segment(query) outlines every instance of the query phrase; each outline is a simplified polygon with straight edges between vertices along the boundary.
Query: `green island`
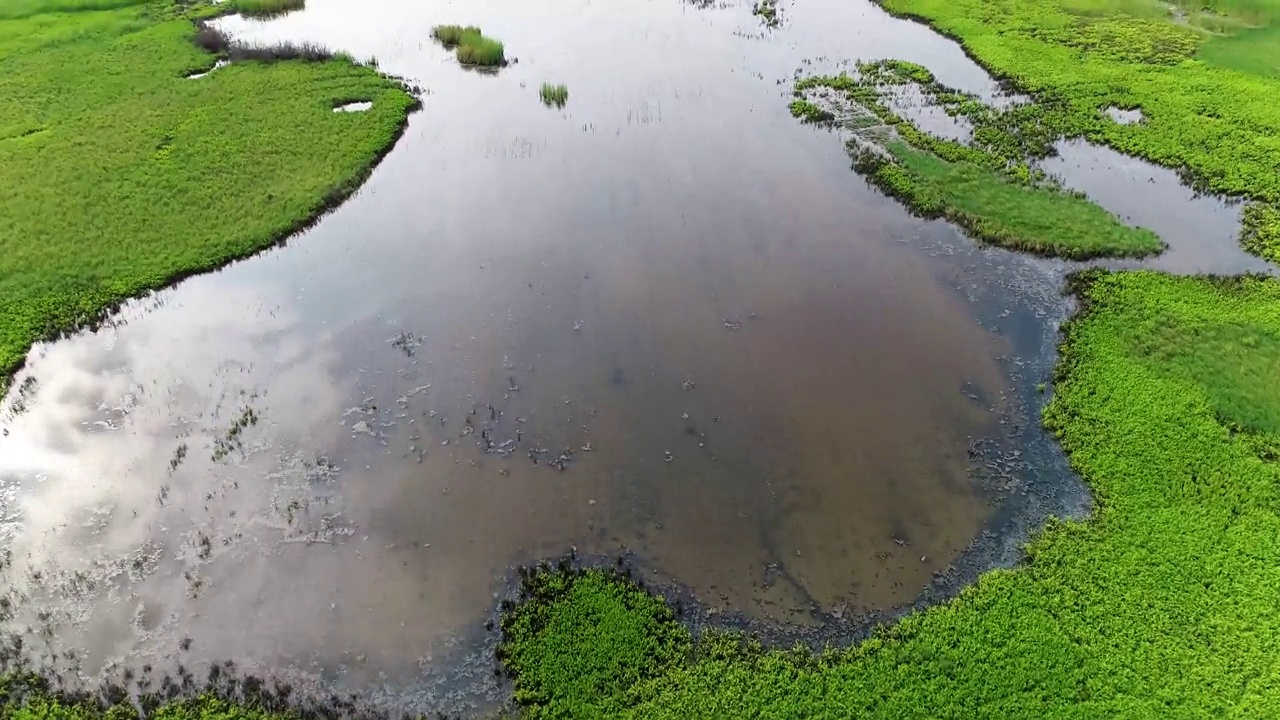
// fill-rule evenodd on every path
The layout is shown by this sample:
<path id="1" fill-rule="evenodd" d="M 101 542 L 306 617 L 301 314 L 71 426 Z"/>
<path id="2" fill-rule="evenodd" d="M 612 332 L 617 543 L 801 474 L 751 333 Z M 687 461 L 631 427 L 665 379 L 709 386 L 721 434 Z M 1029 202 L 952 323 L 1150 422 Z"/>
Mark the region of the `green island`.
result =
<path id="1" fill-rule="evenodd" d="M 466 66 L 489 67 L 499 67 L 506 64 L 504 45 L 499 41 L 484 35 L 478 26 L 441 25 L 432 28 L 432 36 L 447 49 L 453 49 L 460 64 Z"/>
<path id="2" fill-rule="evenodd" d="M 195 44 L 196 22 L 219 11 L 215 5 L 133 0 L 13 0 L 0 7 L 0 201 L 0 386 L 19 367 L 31 345 L 91 322 L 122 301 L 272 246 L 351 194 L 400 135 L 417 101 L 400 84 L 346 58 L 321 53 L 318 60 L 239 60 L 214 70 L 218 57 Z M 373 102 L 365 113 L 336 113 L 333 108 L 352 101 Z"/>
<path id="3" fill-rule="evenodd" d="M 526 573 L 520 602 L 503 608 L 499 666 L 513 681 L 518 714 L 530 718 L 1265 718 L 1280 715 L 1280 340 L 1280 280 L 1258 277 L 1180 277 L 1148 271 L 1087 270 L 1070 278 L 1081 309 L 1063 328 L 1061 356 L 1043 418 L 1093 492 L 1095 511 L 1082 521 L 1053 520 L 1027 544 L 1024 563 L 985 574 L 951 601 L 912 614 L 848 648 L 774 650 L 735 632 L 690 633 L 666 602 L 615 571 L 547 567 Z M 396 138 L 414 101 L 398 85 L 347 59 L 234 62 L 196 80 L 185 77 L 213 66 L 215 57 L 192 43 L 193 22 L 213 9 L 121 0 L 11 0 L 0 12 L 0 81 L 6 91 L 0 123 L 4 232 L 0 234 L 0 372 L 13 371 L 32 342 L 77 327 L 128 297 L 269 246 L 346 195 Z M 1241 243 L 1260 257 L 1280 256 L 1280 0 L 883 0 L 887 10 L 923 21 L 960 41 L 979 62 L 1035 101 L 1024 109 L 994 111 L 937 84 L 925 68 L 892 61 L 859 66 L 857 74 L 803 79 L 791 111 L 806 122 L 851 124 L 871 142 L 851 147 L 858 171 L 920 213 L 949 218 L 983 241 L 1060 256 L 1144 255 L 1160 251 L 1159 238 L 1127 227 L 1035 171 L 1046 144 L 1059 137 L 1083 137 L 1182 171 L 1194 186 L 1246 200 Z M 139 716 L 131 701 L 69 694 L 16 672 L 0 682 L 0 716 L 25 720 L 124 720 Z M 912 82 L 976 130 L 969 144 L 929 136 L 887 109 L 885 90 Z M 153 703 L 148 718 L 261 720 L 298 714 L 210 694 Z M 333 106 L 358 99 L 374 101 L 368 113 L 332 113 Z M 1107 109 L 1141 110 L 1142 121 L 1126 124 L 1108 119 Z M 96 67 L 104 82 L 79 83 L 82 67 Z"/>

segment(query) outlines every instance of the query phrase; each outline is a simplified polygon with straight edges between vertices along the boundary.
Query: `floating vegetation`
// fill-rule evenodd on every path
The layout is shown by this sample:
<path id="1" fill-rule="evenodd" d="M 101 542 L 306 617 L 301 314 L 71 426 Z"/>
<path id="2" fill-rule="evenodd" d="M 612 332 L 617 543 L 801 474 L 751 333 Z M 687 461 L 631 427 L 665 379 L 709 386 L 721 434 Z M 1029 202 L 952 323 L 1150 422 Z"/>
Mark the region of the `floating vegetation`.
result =
<path id="1" fill-rule="evenodd" d="M 563 108 L 567 102 L 568 96 L 568 87 L 562 84 L 554 85 L 543 83 L 540 88 L 539 94 L 543 104 L 549 107 Z"/>
<path id="2" fill-rule="evenodd" d="M 473 26 L 441 25 L 433 27 L 432 36 L 448 49 L 453 49 L 459 62 L 464 65 L 491 67 L 504 66 L 506 62 L 503 43 L 483 35 L 479 27 Z"/>
<path id="3" fill-rule="evenodd" d="M 761 18 L 763 24 L 769 27 L 777 27 L 779 24 L 779 13 L 778 0 L 759 0 L 752 10 L 753 14 Z"/>
<path id="4" fill-rule="evenodd" d="M 235 451 L 243 451 L 242 434 L 248 428 L 257 424 L 259 420 L 259 415 L 251 406 L 245 406 L 223 436 L 215 439 L 214 448 L 211 458 L 213 462 L 219 462 Z"/>

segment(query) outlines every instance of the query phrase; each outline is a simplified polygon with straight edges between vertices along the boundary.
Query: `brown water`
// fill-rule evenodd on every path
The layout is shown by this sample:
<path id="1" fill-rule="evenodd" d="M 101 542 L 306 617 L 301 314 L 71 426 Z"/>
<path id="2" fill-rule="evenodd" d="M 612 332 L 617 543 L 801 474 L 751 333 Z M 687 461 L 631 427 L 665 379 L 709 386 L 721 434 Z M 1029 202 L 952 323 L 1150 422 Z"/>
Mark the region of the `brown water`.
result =
<path id="1" fill-rule="evenodd" d="M 786 113 L 787 80 L 797 68 L 830 69 L 848 58 L 903 57 L 930 65 L 944 82 L 990 96 L 995 86 L 951 43 L 862 3 L 828 0 L 783 6 L 784 28 L 765 33 L 744 4 L 702 9 L 669 1 L 470 3 L 310 0 L 306 11 L 265 23 L 227 19 L 227 29 L 250 39 L 303 38 L 347 50 L 427 89 L 405 136 L 357 197 L 286 246 L 123 308 L 112 326 L 37 348 L 6 403 L 0 461 L 8 589 L 42 653 L 73 651 L 86 674 L 108 664 L 236 659 L 244 666 L 287 668 L 342 687 L 382 687 L 416 708 L 453 707 L 495 696 L 483 627 L 514 566 L 569 551 L 609 557 L 625 551 L 660 584 L 684 587 L 705 607 L 756 622 L 803 629 L 909 605 L 947 569 L 972 557 L 974 538 L 1024 509 L 1063 512 L 1066 470 L 1035 426 L 1034 384 L 1048 377 L 1062 265 L 976 248 L 942 224 L 916 222 L 853 175 L 836 136 L 801 126 Z M 478 23 L 520 61 L 495 75 L 465 71 L 428 38 L 432 24 Z M 571 98 L 563 111 L 540 105 L 539 83 L 567 83 Z M 989 457 L 971 450 L 989 441 L 1013 459 L 991 483 Z"/>

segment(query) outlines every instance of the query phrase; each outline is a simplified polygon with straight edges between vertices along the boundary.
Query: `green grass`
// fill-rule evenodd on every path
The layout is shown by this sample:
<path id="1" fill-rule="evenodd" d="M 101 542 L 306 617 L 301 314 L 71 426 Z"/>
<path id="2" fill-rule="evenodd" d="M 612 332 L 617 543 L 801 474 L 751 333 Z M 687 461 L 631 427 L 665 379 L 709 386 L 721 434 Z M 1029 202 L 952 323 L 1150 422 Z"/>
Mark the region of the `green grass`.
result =
<path id="1" fill-rule="evenodd" d="M 732 636 L 711 635 L 685 650 L 674 620 L 653 609 L 644 592 L 618 579 L 576 583 L 515 613 L 543 617 L 508 643 L 518 688 L 527 679 L 539 689 L 526 708 L 527 717 L 768 718 L 1171 718 L 1274 718 L 1280 703 L 1280 624 L 1276 623 L 1280 570 L 1280 280 L 1179 278 L 1149 272 L 1093 273 L 1075 278 L 1084 309 L 1068 323 L 1053 396 L 1044 419 L 1096 496 L 1095 514 L 1083 522 L 1054 521 L 1030 543 L 1023 567 L 989 572 L 949 603 L 917 613 L 857 645 L 816 654 L 805 651 L 766 651 Z M 624 672 L 602 656 L 627 659 Z M 636 658 L 658 658 L 635 672 Z"/>
<path id="2" fill-rule="evenodd" d="M 550 107 L 563 108 L 568 99 L 568 91 L 567 86 L 562 84 L 554 85 L 543 83 L 540 88 L 539 92 L 542 103 Z"/>
<path id="3" fill-rule="evenodd" d="M 836 111 L 852 106 L 860 114 L 838 121 L 858 138 L 849 145 L 855 169 L 884 191 L 925 217 L 942 217 L 958 224 L 978 241 L 1033 253 L 1077 259 L 1107 256 L 1144 256 L 1160 252 L 1165 244 L 1151 231 L 1127 226 L 1084 196 L 1061 189 L 1033 168 L 1034 161 L 1049 154 L 1060 130 L 1052 125 L 1054 116 L 1035 103 L 998 111 L 969 96 L 940 85 L 925 67 L 901 61 L 859 64 L 856 75 L 806 77 L 796 83 L 791 113 L 806 122 L 828 124 L 849 112 L 837 112 L 809 99 L 806 93 L 823 89 L 843 99 L 835 104 Z M 952 115 L 964 116 L 973 126 L 973 142 L 967 144 L 927 134 L 889 109 L 883 95 L 904 84 L 915 84 Z"/>
<path id="4" fill-rule="evenodd" d="M 892 196 L 901 198 L 915 211 L 927 217 L 945 217 L 984 242 L 1038 254 L 1070 258 L 1147 255 L 1160 251 L 1164 246 L 1153 233 L 1123 225 L 1115 217 L 1087 199 L 1058 190 L 1011 182 L 990 170 L 967 162 L 949 162 L 901 142 L 888 146 L 897 162 L 887 162 L 875 155 L 859 159 L 859 171 Z"/>
<path id="5" fill-rule="evenodd" d="M 98 697 L 85 694 L 74 695 L 56 690 L 46 680 L 34 675 L 10 672 L 0 677 L 0 716 L 9 720 L 136 720 L 141 716 L 137 708 L 127 700 L 107 702 Z M 146 715 L 153 720 L 286 720 L 292 716 L 285 713 L 273 713 L 260 709 L 254 705 L 228 702 L 211 693 L 165 702 L 154 697 L 144 698 L 143 702 L 150 711 Z"/>
<path id="6" fill-rule="evenodd" d="M 692 640 L 664 602 L 623 582 L 616 574 L 593 570 L 584 572 L 543 569 L 528 577 L 523 587 L 524 601 L 504 616 L 502 623 L 504 641 L 497 652 L 506 671 L 515 677 L 515 701 L 522 706 L 536 707 L 549 716 L 578 713 L 589 707 L 592 716 L 607 716 L 624 710 L 629 688 L 659 675 L 686 657 Z M 609 633 L 598 633 L 599 627 L 609 627 Z"/>
<path id="7" fill-rule="evenodd" d="M 884 7 L 892 12 L 921 19 L 959 40 L 980 63 L 1018 88 L 1049 102 L 1071 132 L 1157 163 L 1186 170 L 1201 188 L 1271 202 L 1280 201 L 1280 105 L 1280 79 L 1273 71 L 1280 44 L 1274 43 L 1280 0 L 1254 0 L 1178 2 L 1191 13 L 1192 22 L 1174 23 L 1167 9 L 1150 0 L 885 0 Z M 1107 121 L 1100 112 L 1108 107 L 1141 108 L 1145 122 L 1125 125 Z M 1214 34 L 1213 29 L 1235 34 Z"/>
<path id="8" fill-rule="evenodd" d="M 394 82 L 345 59 L 316 62 L 236 62 L 195 81 L 183 76 L 212 67 L 215 57 L 192 43 L 195 28 L 183 9 L 164 3 L 25 1 L 4 6 L 12 14 L 0 22 L 0 214 L 0 381 L 19 366 L 31 343 L 80 326 L 123 300 L 266 248 L 350 193 L 398 136 L 415 101 Z M 373 107 L 365 113 L 334 113 L 331 108 L 351 98 L 373 100 Z M 83 7 L 110 8 L 47 15 L 42 9 L 65 11 Z M 207 15 L 209 6 L 196 5 L 189 12 Z"/>
<path id="9" fill-rule="evenodd" d="M 1252 28 L 1235 35 L 1215 38 L 1205 43 L 1197 54 L 1197 58 L 1210 64 L 1258 76 L 1268 76 L 1274 79 L 1280 79 L 1280 24 L 1262 28 Z"/>
<path id="10" fill-rule="evenodd" d="M 455 50 L 455 55 L 461 64 L 466 65 L 492 67 L 506 65 L 504 47 L 502 43 L 492 38 L 483 35 L 479 27 L 472 26 L 442 25 L 433 27 L 432 35 L 447 48 Z"/>
<path id="11" fill-rule="evenodd" d="M 305 0 L 229 0 L 228 4 L 237 12 L 244 15 L 254 17 L 270 17 L 305 8 Z"/>
<path id="12" fill-rule="evenodd" d="M 1248 251 L 1272 261 L 1280 264 L 1280 203 L 1273 204 L 1253 203 L 1245 207 L 1242 220 L 1242 244 Z"/>

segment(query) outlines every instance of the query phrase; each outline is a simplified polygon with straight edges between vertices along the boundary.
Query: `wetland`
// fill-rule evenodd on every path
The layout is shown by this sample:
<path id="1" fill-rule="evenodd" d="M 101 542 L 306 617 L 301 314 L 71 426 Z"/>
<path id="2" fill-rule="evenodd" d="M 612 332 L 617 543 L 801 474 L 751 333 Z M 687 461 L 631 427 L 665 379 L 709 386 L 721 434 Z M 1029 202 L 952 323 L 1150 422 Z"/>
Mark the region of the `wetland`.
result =
<path id="1" fill-rule="evenodd" d="M 798 1 L 767 6 L 670 2 L 470 4 L 308 0 L 305 8 L 239 2 L 240 15 L 121 1 L 78 10 L 107 46 L 168 52 L 145 72 L 148 97 L 182 98 L 167 134 L 120 145 L 121 164 L 74 180 L 79 205 L 58 213 L 50 172 L 17 143 L 60 142 L 59 125 L 30 109 L 32 133 L 0 139 L 31 189 L 4 208 L 15 238 L 52 237 L 48 247 L 4 255 L 2 361 L 14 370 L 0 414 L 0 537 L 8 663 L 85 688 L 104 678 L 240 674 L 278 679 L 317 697 L 356 697 L 369 712 L 462 715 L 717 717 L 743 701 L 762 716 L 816 716 L 860 698 L 865 715 L 1036 712 L 1035 693 L 1114 710 L 1116 697 L 1146 703 L 1156 657 L 1134 660 L 1139 675 L 1099 685 L 1097 660 L 1115 649 L 1071 635 L 1080 627 L 1134 628 L 1175 616 L 1190 588 L 1164 583 L 1179 564 L 1165 545 L 1199 540 L 1225 549 L 1196 561 L 1194 578 L 1233 568 L 1239 602 L 1195 609 L 1198 628 L 1272 618 L 1263 567 L 1274 516 L 1274 287 L 1266 257 L 1274 188 L 1220 172 L 1212 154 L 1158 152 L 1162 106 L 1135 96 L 1097 99 L 1097 126 L 1080 105 L 1028 104 L 1044 77 L 1010 81 L 999 62 L 869 2 Z M 908 140 L 871 167 L 856 161 L 868 131 L 821 90 L 844 90 Z M 1188 641 L 1181 701 L 1204 709 L 1234 671 Z M 1132 508 L 1178 507 L 1161 485 L 1187 471 L 1209 516 L 1164 527 Z M 1033 645 L 1069 690 L 1034 672 L 1019 690 L 966 694 L 991 667 L 1021 667 Z M 280 697 L 232 706 L 206 694 L 160 713 L 288 712 Z M 844 82 L 888 59 L 909 79 L 873 99 Z M 103 52 L 9 42 L 4 77 L 51 54 Z M 1149 613 L 1133 615 L 1107 597 L 1121 581 L 1147 594 Z M 198 24 L 245 53 L 210 54 L 191 41 Z M 90 226 L 101 250 L 88 272 L 75 245 Z M 57 24 L 35 3 L 1 23 Z M 9 694 L 5 707 L 39 707 L 48 689 Z M 887 167 L 915 173 L 911 192 L 875 176 Z M 815 689 L 855 667 L 859 679 L 820 699 Z M 1158 454 L 1181 421 L 1187 457 Z M 1115 415 L 1106 396 L 1164 415 Z M 1242 662 L 1268 653 L 1267 634 L 1251 639 Z M 1256 276 L 1216 285 L 1188 273 Z M 109 116 L 79 108 L 67 114 L 91 125 Z M 1151 404 L 1175 382 L 1182 401 Z M 243 94 L 235 113 L 208 110 Z M 1092 575 L 1073 563 L 1108 557 Z M 766 687 L 791 676 L 782 701 Z M 135 128 L 124 106 L 109 121 Z M 562 569 L 521 570 L 564 557 Z M 1254 542 L 1253 562 L 1232 549 Z M 171 697 L 199 695 L 187 681 Z"/>

